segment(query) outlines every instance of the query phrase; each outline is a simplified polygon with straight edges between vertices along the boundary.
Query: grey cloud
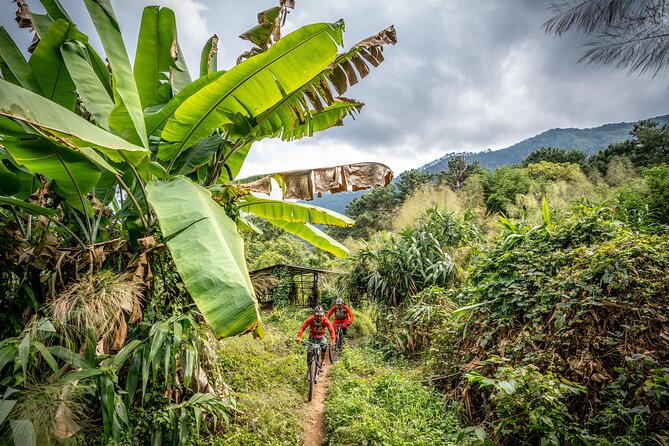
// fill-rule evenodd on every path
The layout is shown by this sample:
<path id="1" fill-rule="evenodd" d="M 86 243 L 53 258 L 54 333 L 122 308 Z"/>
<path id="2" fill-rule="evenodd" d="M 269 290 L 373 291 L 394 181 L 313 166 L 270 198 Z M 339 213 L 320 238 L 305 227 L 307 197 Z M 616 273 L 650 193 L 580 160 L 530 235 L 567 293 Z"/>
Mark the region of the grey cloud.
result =
<path id="1" fill-rule="evenodd" d="M 365 102 L 362 114 L 354 121 L 347 117 L 345 125 L 296 143 L 297 147 L 306 150 L 310 147 L 353 147 L 371 158 L 401 159 L 415 164 L 395 167 L 399 171 L 418 166 L 450 151 L 501 148 L 554 127 L 590 127 L 612 122 L 629 121 L 669 113 L 666 106 L 668 78 L 665 74 L 654 79 L 630 76 L 607 67 L 593 67 L 576 63 L 583 48 L 575 36 L 554 37 L 545 35 L 541 25 L 551 16 L 549 0 L 483 0 L 476 2 L 461 0 L 368 0 L 356 2 L 296 0 L 296 10 L 289 14 L 286 32 L 309 23 L 344 19 L 346 23 L 345 42 L 346 48 L 392 24 L 396 25 L 398 44 L 385 50 L 386 61 L 345 95 Z M 230 68 L 240 53 L 250 47 L 238 35 L 255 24 L 256 12 L 274 6 L 274 1 L 234 2 L 227 0 L 182 0 L 183 4 L 196 5 L 192 10 L 177 10 L 181 45 L 192 73 L 196 77 L 200 49 L 211 32 L 220 36 L 219 68 Z M 128 42 L 135 42 L 143 5 L 149 1 L 112 0 Z M 65 5 L 88 32 L 85 8 L 78 0 L 66 0 Z M 11 31 L 15 26 L 10 20 L 14 6 L 2 1 L 3 25 Z M 159 1 L 163 6 L 178 5 L 178 0 Z M 257 164 L 273 161 L 255 158 L 252 150 L 251 161 Z M 134 55 L 134 43 L 128 43 L 128 51 Z M 262 171 L 272 171 L 271 163 Z"/>

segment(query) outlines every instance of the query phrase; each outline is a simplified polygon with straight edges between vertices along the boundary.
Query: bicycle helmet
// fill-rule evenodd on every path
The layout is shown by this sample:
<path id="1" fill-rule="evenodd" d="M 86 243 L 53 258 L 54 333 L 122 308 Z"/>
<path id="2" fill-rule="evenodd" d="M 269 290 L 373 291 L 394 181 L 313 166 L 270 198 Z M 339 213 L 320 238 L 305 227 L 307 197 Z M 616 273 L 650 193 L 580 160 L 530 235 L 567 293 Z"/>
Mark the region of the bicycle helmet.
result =
<path id="1" fill-rule="evenodd" d="M 344 303 L 343 299 L 339 298 L 337 298 L 335 303 L 338 305 L 343 305 Z"/>
<path id="2" fill-rule="evenodd" d="M 325 311 L 323 307 L 321 306 L 316 306 L 313 310 L 313 314 L 323 316 L 325 313 Z"/>

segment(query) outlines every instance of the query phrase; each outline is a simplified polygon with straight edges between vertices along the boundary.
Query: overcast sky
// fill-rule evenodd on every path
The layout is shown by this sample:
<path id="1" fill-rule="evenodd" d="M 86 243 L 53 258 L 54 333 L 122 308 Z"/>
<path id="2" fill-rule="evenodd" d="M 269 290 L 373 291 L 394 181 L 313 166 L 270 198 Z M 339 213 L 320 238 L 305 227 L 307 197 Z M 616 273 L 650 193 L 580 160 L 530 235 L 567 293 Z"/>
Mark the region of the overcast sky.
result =
<path id="1" fill-rule="evenodd" d="M 668 98 L 669 77 L 664 73 L 656 78 L 640 77 L 604 67 L 576 64 L 582 49 L 582 43 L 573 36 L 553 37 L 545 34 L 541 25 L 551 16 L 550 1 L 536 0 L 362 0 L 296 0 L 296 9 L 289 14 L 284 33 L 314 22 L 332 22 L 343 18 L 346 24 L 345 49 L 390 25 L 395 25 L 399 43 L 384 50 L 385 62 L 345 94 L 367 104 L 355 121 L 347 118 L 344 126 L 316 134 L 313 138 L 287 143 L 276 140 L 265 140 L 254 145 L 240 176 L 270 172 L 369 161 L 384 162 L 398 174 L 407 169 L 418 167 L 449 152 L 501 149 L 552 128 L 586 128 L 614 122 L 633 121 L 669 113 Z M 184 0 L 112 0 L 132 61 L 143 7 L 152 4 L 171 7 L 176 13 L 180 45 L 185 54 L 191 73 L 197 75 L 201 50 L 205 41 L 215 32 L 219 37 L 218 68 L 229 69 L 239 54 L 252 46 L 237 36 L 256 24 L 256 13 L 276 5 L 274 1 Z M 94 36 L 83 2 L 76 0 L 60 0 L 83 32 Z M 26 30 L 17 30 L 13 19 L 16 6 L 8 0 L 0 2 L 1 23 L 14 36 L 21 36 L 29 43 Z M 33 11 L 44 11 L 36 0 L 28 0 Z"/>

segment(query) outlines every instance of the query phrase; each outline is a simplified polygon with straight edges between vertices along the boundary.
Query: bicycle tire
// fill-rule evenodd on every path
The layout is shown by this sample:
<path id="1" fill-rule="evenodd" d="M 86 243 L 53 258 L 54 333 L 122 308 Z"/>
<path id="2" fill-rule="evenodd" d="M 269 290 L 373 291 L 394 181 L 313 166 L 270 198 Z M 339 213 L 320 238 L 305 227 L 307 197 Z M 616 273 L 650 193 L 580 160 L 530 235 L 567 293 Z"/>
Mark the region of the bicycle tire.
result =
<path id="1" fill-rule="evenodd" d="M 328 349 L 328 353 L 331 364 L 333 364 L 338 358 L 338 354 L 339 352 L 336 346 L 334 347 L 336 348 L 332 348 L 332 346 L 329 346 Z"/>
<path id="2" fill-rule="evenodd" d="M 308 371 L 309 382 L 308 397 L 308 402 L 312 401 L 314 386 L 317 374 L 317 360 L 313 357 L 309 364 Z"/>

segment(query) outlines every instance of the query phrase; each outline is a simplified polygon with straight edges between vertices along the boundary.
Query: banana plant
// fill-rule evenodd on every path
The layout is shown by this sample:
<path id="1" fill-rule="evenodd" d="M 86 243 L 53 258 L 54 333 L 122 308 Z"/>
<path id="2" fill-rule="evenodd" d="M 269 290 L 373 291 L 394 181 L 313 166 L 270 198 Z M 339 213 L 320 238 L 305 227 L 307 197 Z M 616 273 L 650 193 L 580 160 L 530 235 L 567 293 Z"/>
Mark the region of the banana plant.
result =
<path id="1" fill-rule="evenodd" d="M 263 200 L 251 194 L 259 190 L 243 181 L 234 182 L 253 143 L 265 138 L 299 139 L 341 124 L 346 117 L 359 113 L 363 103 L 340 96 L 383 61 L 382 48 L 397 41 L 392 26 L 342 52 L 344 22 L 310 24 L 282 37 L 279 30 L 292 3 L 286 0 L 262 13 L 258 25 L 241 36 L 258 46 L 227 71 L 216 67 L 216 35 L 207 41 L 203 48 L 198 79 L 192 81 L 178 42 L 175 14 L 169 9 L 150 5 L 143 12 L 134 64 L 130 60 L 110 0 L 83 0 L 105 52 L 104 57 L 96 52 L 57 0 L 41 0 L 47 14 L 33 14 L 22 4 L 22 25 L 34 27 L 36 43 L 28 60 L 0 28 L 0 174 L 10 180 L 1 204 L 21 213 L 30 212 L 28 207 L 14 206 L 12 200 L 39 197 L 39 206 L 58 211 L 61 223 L 85 250 L 119 235 L 132 239 L 153 234 L 157 221 L 183 281 L 213 332 L 220 338 L 250 331 L 262 336 L 256 301 L 243 258 L 243 245 L 237 227 L 246 225 L 244 216 L 249 212 L 267 218 L 274 224 L 338 255 L 345 255 L 345 248 L 316 228 L 315 224 L 352 225 L 345 217 L 290 202 Z M 269 175 L 278 181 L 287 198 L 308 198 L 320 193 L 387 185 L 393 174 L 385 165 L 367 170 L 363 165 L 340 166 L 326 185 L 323 176 L 293 172 Z M 295 186 L 307 180 L 307 188 Z"/>

